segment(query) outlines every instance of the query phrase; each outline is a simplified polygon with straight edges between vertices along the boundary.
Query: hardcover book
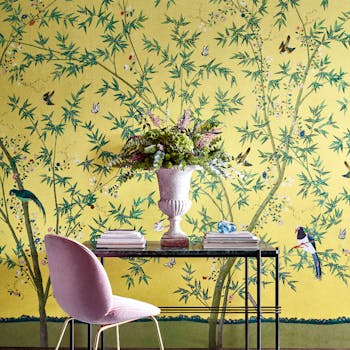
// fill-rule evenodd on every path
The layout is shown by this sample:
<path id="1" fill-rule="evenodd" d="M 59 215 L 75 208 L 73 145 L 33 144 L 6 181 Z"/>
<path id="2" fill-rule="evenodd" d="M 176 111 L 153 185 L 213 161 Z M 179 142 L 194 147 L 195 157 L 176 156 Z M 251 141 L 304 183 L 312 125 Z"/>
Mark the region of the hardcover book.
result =
<path id="1" fill-rule="evenodd" d="M 96 244 L 96 248 L 109 248 L 114 249 L 123 248 L 121 249 L 128 248 L 144 248 L 146 244 L 146 240 L 144 236 L 139 232 L 135 230 L 125 230 L 122 229 L 118 230 L 109 230 L 104 233 L 97 239 Z"/>

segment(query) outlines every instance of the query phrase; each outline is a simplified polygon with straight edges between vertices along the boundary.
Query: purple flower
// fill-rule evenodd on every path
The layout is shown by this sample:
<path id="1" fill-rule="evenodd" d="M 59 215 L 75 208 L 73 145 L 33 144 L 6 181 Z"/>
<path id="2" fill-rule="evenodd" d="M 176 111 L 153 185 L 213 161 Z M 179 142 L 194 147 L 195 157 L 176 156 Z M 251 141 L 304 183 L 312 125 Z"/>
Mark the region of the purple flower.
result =
<path id="1" fill-rule="evenodd" d="M 190 121 L 191 113 L 190 109 L 186 109 L 184 112 L 183 116 L 180 116 L 178 120 L 178 128 L 179 130 L 183 130 L 186 129 Z"/>
<path id="2" fill-rule="evenodd" d="M 197 140 L 196 145 L 199 149 L 202 149 L 208 146 L 211 142 L 216 136 L 216 134 L 212 132 L 209 132 L 204 134 Z"/>
<path id="3" fill-rule="evenodd" d="M 156 127 L 160 127 L 160 118 L 155 116 L 149 109 L 147 112 L 147 113 L 150 118 L 152 122 Z"/>
<path id="4" fill-rule="evenodd" d="M 143 161 L 146 157 L 146 155 L 144 155 L 146 154 L 136 153 L 134 154 L 128 158 L 128 161 L 133 162 L 139 162 Z"/>

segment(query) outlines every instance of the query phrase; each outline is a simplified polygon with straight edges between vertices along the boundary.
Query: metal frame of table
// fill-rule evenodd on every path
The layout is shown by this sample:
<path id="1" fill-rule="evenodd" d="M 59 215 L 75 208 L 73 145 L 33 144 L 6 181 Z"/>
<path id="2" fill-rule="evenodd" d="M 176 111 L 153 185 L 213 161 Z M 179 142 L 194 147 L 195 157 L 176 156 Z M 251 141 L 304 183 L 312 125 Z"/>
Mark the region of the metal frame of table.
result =
<path id="1" fill-rule="evenodd" d="M 241 257 L 245 259 L 245 307 L 221 307 L 217 308 L 217 312 L 224 311 L 227 313 L 243 313 L 245 316 L 245 349 L 249 349 L 249 313 L 256 313 L 256 348 L 259 350 L 262 348 L 261 339 L 261 330 L 262 310 L 265 313 L 273 313 L 275 318 L 275 349 L 280 349 L 279 317 L 280 313 L 279 296 L 279 249 L 264 245 L 260 245 L 258 249 L 226 249 L 218 248 L 204 249 L 201 244 L 191 245 L 187 248 L 168 248 L 160 247 L 160 243 L 149 241 L 145 249 L 139 249 L 135 248 L 131 249 L 92 249 L 93 253 L 101 259 L 102 265 L 104 262 L 104 258 L 164 258 L 168 257 L 181 258 L 202 258 L 223 257 L 228 258 Z M 263 307 L 261 303 L 261 258 L 275 258 L 275 305 Z M 248 258 L 256 258 L 257 285 L 256 306 L 249 307 L 248 289 L 249 267 Z M 213 309 L 209 307 L 159 307 L 163 313 L 173 313 L 181 311 L 207 313 Z M 88 349 L 91 349 L 92 341 L 92 325 L 88 326 Z M 73 327 L 71 327 L 71 344 L 74 343 L 74 334 Z M 103 350 L 103 336 L 101 339 L 101 347 Z"/>

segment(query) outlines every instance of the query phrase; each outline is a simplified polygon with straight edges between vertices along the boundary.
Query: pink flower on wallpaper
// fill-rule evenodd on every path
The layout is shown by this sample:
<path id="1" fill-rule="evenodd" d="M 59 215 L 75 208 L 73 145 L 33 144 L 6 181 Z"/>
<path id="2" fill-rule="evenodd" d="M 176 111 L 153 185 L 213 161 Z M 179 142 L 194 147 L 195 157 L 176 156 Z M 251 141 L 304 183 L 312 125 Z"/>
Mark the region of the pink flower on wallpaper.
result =
<path id="1" fill-rule="evenodd" d="M 198 148 L 202 149 L 208 146 L 213 139 L 217 136 L 217 133 L 215 133 L 212 131 L 207 133 L 206 133 L 201 136 L 198 140 L 196 144 L 196 145 Z"/>
<path id="2" fill-rule="evenodd" d="M 179 130 L 183 130 L 187 128 L 189 124 L 191 115 L 191 111 L 188 109 L 187 108 L 184 112 L 183 116 L 180 116 L 178 120 L 178 128 Z"/>
<path id="3" fill-rule="evenodd" d="M 155 116 L 149 109 L 147 112 L 147 113 L 150 118 L 152 122 L 156 127 L 160 127 L 160 118 Z"/>

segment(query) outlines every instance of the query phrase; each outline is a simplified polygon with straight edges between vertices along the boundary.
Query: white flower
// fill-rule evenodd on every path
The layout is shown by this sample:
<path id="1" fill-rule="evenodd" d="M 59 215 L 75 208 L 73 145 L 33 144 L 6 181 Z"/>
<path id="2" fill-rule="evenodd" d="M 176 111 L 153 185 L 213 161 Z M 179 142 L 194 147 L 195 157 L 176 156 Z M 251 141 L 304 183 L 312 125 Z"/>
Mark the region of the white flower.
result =
<path id="1" fill-rule="evenodd" d="M 164 220 L 159 220 L 161 221 L 156 222 L 153 227 L 156 232 L 160 232 L 164 230 L 164 229 L 168 227 L 167 225 L 164 225 Z"/>
<path id="2" fill-rule="evenodd" d="M 89 178 L 88 182 L 89 180 L 89 185 L 92 186 L 96 183 L 97 180 L 95 176 L 91 178 Z"/>

